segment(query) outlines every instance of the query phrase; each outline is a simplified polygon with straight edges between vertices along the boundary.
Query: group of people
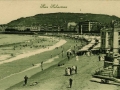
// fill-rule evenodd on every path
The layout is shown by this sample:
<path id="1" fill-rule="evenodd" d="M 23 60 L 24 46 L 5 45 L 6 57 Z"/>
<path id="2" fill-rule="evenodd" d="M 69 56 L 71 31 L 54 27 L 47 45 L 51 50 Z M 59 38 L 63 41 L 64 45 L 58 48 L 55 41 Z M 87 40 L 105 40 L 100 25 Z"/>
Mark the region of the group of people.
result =
<path id="1" fill-rule="evenodd" d="M 68 76 L 72 75 L 74 71 L 75 74 L 77 74 L 77 66 L 73 65 L 75 66 L 69 67 L 68 66 L 65 70 L 65 75 Z M 69 61 L 71 59 L 69 58 L 73 55 L 75 55 L 75 51 L 74 50 L 71 50 L 67 51 L 67 57 Z M 27 85 L 28 79 L 27 74 L 24 78 L 24 85 Z M 71 78 L 69 78 L 69 83 L 70 89 L 72 86 L 73 79 Z M 40 62 L 41 66 L 41 70 L 43 71 L 43 61 Z M 62 49 L 61 53 L 62 55 L 63 58 L 64 49 L 65 48 L 61 47 Z M 80 60 L 79 59 L 77 55 L 76 56 L 76 61 Z M 53 57 L 52 53 L 51 55 L 51 59 Z M 58 49 L 58 47 L 55 48 Z"/>
<path id="2" fill-rule="evenodd" d="M 77 73 L 77 66 L 73 66 L 71 67 L 67 67 L 65 70 L 65 75 L 69 76 L 72 75 L 73 70 L 74 71 L 76 75 Z M 73 79 L 71 78 L 69 79 L 69 83 L 70 89 L 72 86 Z"/>
<path id="3" fill-rule="evenodd" d="M 76 75 L 77 73 L 77 66 L 71 66 L 73 67 L 69 67 L 65 68 L 65 75 L 69 76 L 72 75 L 73 70 L 74 71 Z"/>
<path id="4" fill-rule="evenodd" d="M 73 55 L 74 57 L 75 53 L 75 50 L 73 50 L 69 49 L 67 52 L 67 57 L 69 61 L 71 59 L 69 58 Z"/>
<path id="5" fill-rule="evenodd" d="M 49 50 L 49 46 L 52 46 L 48 44 L 48 45 L 44 45 L 44 42 L 47 41 L 47 39 L 43 38 L 36 37 L 37 38 L 32 39 L 28 41 L 22 42 L 18 44 L 16 43 L 16 44 L 14 44 L 14 46 L 13 46 L 13 50 L 17 50 L 17 49 L 20 49 L 21 50 L 21 49 L 26 49 L 26 48 L 45 48 L 48 47 Z M 51 40 L 51 38 L 48 40 L 49 42 L 53 42 L 53 40 Z M 55 40 L 54 41 L 55 41 Z"/>

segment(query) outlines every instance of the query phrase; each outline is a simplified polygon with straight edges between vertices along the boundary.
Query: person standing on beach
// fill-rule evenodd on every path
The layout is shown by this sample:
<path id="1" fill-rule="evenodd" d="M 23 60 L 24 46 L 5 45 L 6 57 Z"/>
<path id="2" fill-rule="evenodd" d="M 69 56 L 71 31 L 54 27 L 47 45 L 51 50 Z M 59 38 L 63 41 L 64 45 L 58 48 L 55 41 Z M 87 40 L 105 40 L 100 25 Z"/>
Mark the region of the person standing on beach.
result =
<path id="1" fill-rule="evenodd" d="M 43 72 L 43 60 L 41 63 L 41 69 Z"/>
<path id="2" fill-rule="evenodd" d="M 77 66 L 75 66 L 75 72 L 77 75 Z"/>
<path id="3" fill-rule="evenodd" d="M 67 56 L 68 60 L 70 59 L 69 52 L 67 52 Z"/>
<path id="4" fill-rule="evenodd" d="M 69 61 L 70 57 L 70 56 L 68 55 L 67 57 Z"/>
<path id="5" fill-rule="evenodd" d="M 52 59 L 52 55 L 51 53 L 51 57 Z"/>
<path id="6" fill-rule="evenodd" d="M 27 85 L 28 78 L 27 75 L 24 77 L 24 85 Z"/>
<path id="7" fill-rule="evenodd" d="M 101 56 L 99 54 L 98 58 L 100 62 L 101 59 Z"/>
<path id="8" fill-rule="evenodd" d="M 76 57 L 76 61 L 80 60 L 79 59 L 77 54 Z"/>
<path id="9" fill-rule="evenodd" d="M 72 83 L 73 81 L 70 77 L 69 81 L 70 89 L 72 87 Z"/>
<path id="10" fill-rule="evenodd" d="M 62 49 L 62 58 L 63 56 L 64 51 Z"/>

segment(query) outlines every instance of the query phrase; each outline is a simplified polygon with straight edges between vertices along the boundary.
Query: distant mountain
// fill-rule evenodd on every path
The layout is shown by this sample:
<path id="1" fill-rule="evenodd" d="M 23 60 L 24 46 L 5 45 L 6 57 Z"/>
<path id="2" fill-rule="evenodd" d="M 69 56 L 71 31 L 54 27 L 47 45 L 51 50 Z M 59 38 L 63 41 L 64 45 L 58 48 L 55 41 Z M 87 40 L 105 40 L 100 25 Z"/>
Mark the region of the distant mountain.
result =
<path id="1" fill-rule="evenodd" d="M 103 14 L 99 14 L 83 13 L 50 13 L 48 14 L 38 14 L 34 16 L 28 17 L 23 18 L 23 17 L 16 20 L 14 20 L 7 24 L 9 26 L 13 26 L 22 25 L 26 26 L 37 25 L 52 25 L 50 24 L 55 25 L 61 25 L 61 26 L 65 25 L 69 22 L 74 22 L 79 23 L 77 22 L 88 20 L 97 21 L 101 23 L 106 24 L 111 22 L 111 20 L 120 20 L 120 18 L 116 16 L 105 15 Z"/>

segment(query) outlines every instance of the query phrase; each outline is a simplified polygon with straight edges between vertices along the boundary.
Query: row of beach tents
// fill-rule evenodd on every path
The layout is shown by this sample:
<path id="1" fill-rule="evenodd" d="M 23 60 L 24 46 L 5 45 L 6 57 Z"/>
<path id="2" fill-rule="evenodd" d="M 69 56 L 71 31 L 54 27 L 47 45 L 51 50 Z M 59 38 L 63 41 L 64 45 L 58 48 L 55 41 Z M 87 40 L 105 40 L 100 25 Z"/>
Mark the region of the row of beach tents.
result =
<path id="1" fill-rule="evenodd" d="M 94 36 L 82 35 L 84 36 L 80 36 L 83 38 L 88 41 L 89 41 L 89 43 L 83 47 L 79 50 L 78 49 L 78 54 L 82 55 L 89 52 L 93 54 L 98 54 L 99 53 L 100 45 L 101 41 L 100 36 Z"/>

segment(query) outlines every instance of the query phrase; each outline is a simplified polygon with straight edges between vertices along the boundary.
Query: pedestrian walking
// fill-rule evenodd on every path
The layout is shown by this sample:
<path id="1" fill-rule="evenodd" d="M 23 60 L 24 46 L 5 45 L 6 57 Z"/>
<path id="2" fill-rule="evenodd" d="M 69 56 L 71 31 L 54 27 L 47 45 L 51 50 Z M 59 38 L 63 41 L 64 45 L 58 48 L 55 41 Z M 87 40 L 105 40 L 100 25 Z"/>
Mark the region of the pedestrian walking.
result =
<path id="1" fill-rule="evenodd" d="M 25 75 L 24 80 L 24 85 L 27 85 L 28 78 L 27 75 Z"/>
<path id="2" fill-rule="evenodd" d="M 43 60 L 41 63 L 41 69 L 43 72 Z"/>
<path id="3" fill-rule="evenodd" d="M 76 57 L 76 61 L 80 60 L 79 59 L 77 54 Z"/>
<path id="4" fill-rule="evenodd" d="M 52 59 L 52 55 L 51 53 L 51 57 Z"/>
<path id="5" fill-rule="evenodd" d="M 68 75 L 68 68 L 66 66 L 65 71 L 65 75 Z"/>
<path id="6" fill-rule="evenodd" d="M 73 81 L 70 77 L 69 82 L 70 89 L 72 87 L 72 83 Z"/>
<path id="7" fill-rule="evenodd" d="M 71 69 L 67 68 L 67 75 L 70 76 L 71 74 L 70 75 L 70 70 Z"/>
<path id="8" fill-rule="evenodd" d="M 77 67 L 76 65 L 75 72 L 77 75 Z"/>
<path id="9" fill-rule="evenodd" d="M 67 52 L 67 56 L 69 56 L 69 52 Z"/>
<path id="10" fill-rule="evenodd" d="M 99 57 L 99 62 L 101 60 L 101 56 L 99 54 L 98 59 Z"/>
<path id="11" fill-rule="evenodd" d="M 70 57 L 70 56 L 68 55 L 67 57 L 69 61 Z"/>

